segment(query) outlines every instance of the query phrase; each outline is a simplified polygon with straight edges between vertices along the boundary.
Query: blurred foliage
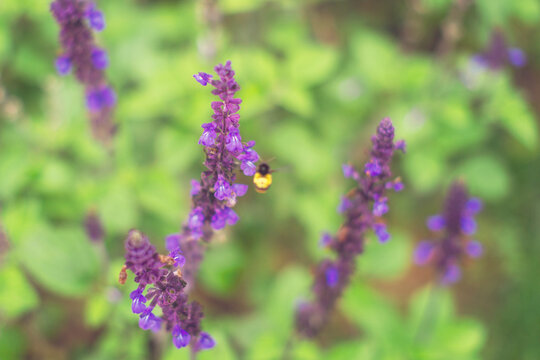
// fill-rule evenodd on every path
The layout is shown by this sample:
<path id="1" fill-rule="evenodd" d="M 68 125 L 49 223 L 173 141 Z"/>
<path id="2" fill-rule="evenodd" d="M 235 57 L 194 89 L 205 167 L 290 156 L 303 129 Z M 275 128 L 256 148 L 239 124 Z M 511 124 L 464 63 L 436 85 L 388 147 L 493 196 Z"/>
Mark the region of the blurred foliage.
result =
<path id="1" fill-rule="evenodd" d="M 109 52 L 110 66 L 107 73 L 119 96 L 116 118 L 119 128 L 112 155 L 91 138 L 83 102 L 83 92 L 72 76 L 60 78 L 52 66 L 58 50 L 58 29 L 44 2 L 37 5 L 27 0 L 1 0 L 0 9 L 0 221 L 10 236 L 11 250 L 0 259 L 0 358 L 87 359 L 188 359 L 189 352 L 172 348 L 170 340 L 141 331 L 128 303 L 131 284 L 121 288 L 116 282 L 123 255 L 123 236 L 134 226 L 149 234 L 161 250 L 164 236 L 177 230 L 189 210 L 189 180 L 199 176 L 203 154 L 197 142 L 201 125 L 211 115 L 209 90 L 194 83 L 192 76 L 230 58 L 242 90 L 242 136 L 257 141 L 257 151 L 277 169 L 273 187 L 263 197 L 251 191 L 237 204 L 241 222 L 218 236 L 207 252 L 195 297 L 205 306 L 204 328 L 218 340 L 216 349 L 201 353 L 199 359 L 280 359 L 288 346 L 290 359 L 539 359 L 540 289 L 537 285 L 540 225 L 538 139 L 540 48 L 535 36 L 540 30 L 540 3 L 536 0 L 476 0 L 455 23 L 462 34 L 449 54 L 438 53 L 443 23 L 451 18 L 457 2 L 451 0 L 367 1 L 275 0 L 98 1 L 106 16 L 107 27 L 97 39 Z M 395 173 L 403 176 L 407 191 L 392 196 L 389 219 L 392 241 L 385 245 L 369 241 L 354 279 L 325 332 L 313 343 L 291 340 L 294 306 L 309 294 L 312 266 L 327 254 L 316 245 L 321 232 L 337 230 L 342 219 L 335 211 L 340 197 L 351 184 L 341 177 L 341 163 L 361 164 L 365 160 L 371 132 L 383 116 L 391 116 L 399 138 L 407 139 L 407 155 L 397 157 Z M 409 259 L 414 243 L 426 236 L 424 218 L 439 211 L 446 186 L 457 176 L 465 179 L 472 193 L 484 199 L 487 207 L 480 217 L 478 238 L 486 245 L 486 256 L 466 268 L 464 280 L 453 289 L 431 288 L 429 270 L 413 268 Z M 493 28 L 503 29 L 511 46 L 523 48 L 529 63 L 522 69 L 506 68 L 498 72 L 480 69 L 469 60 L 473 54 L 483 51 Z M 95 209 L 105 225 L 105 244 L 91 244 L 84 235 L 83 218 L 90 209 Z M 216 22 L 207 16 L 215 2 L 220 16 Z"/>

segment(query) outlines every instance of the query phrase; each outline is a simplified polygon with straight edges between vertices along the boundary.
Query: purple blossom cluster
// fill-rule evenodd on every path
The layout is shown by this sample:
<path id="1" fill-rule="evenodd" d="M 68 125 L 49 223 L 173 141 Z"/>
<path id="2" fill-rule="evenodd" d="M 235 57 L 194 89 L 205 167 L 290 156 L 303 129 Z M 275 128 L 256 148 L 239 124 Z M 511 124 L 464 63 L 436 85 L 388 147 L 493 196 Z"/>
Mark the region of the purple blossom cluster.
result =
<path id="1" fill-rule="evenodd" d="M 389 211 L 388 199 L 385 195 L 387 189 L 401 191 L 404 187 L 399 178 L 392 179 L 390 165 L 395 149 L 405 152 L 405 144 L 402 140 L 394 143 L 394 128 L 389 118 L 385 118 L 379 124 L 376 135 L 372 137 L 373 146 L 370 159 L 361 173 L 350 165 L 343 165 L 343 171 L 346 178 L 351 178 L 356 181 L 356 186 L 343 198 L 338 210 L 344 214 L 345 221 L 334 237 L 327 233 L 322 235 L 320 242 L 322 246 L 329 248 L 335 255 L 335 260 L 325 259 L 317 266 L 313 288 L 314 298 L 312 302 L 299 304 L 296 315 L 296 328 L 298 333 L 306 337 L 313 337 L 318 333 L 327 321 L 328 317 L 336 302 L 348 284 L 355 267 L 355 258 L 364 251 L 364 245 L 367 231 L 373 230 L 380 242 L 384 243 L 390 239 L 390 235 L 384 222 L 382 216 Z"/>
<path id="2" fill-rule="evenodd" d="M 188 297 L 184 290 L 187 282 L 183 279 L 181 270 L 185 262 L 185 258 L 179 249 L 170 252 L 167 256 L 158 254 L 155 248 L 144 234 L 136 230 L 131 230 L 128 234 L 125 243 L 126 252 L 125 257 L 126 261 L 120 275 L 119 281 L 123 284 L 127 278 L 127 270 L 131 271 L 136 275 L 134 281 L 139 285 L 130 295 L 132 302 L 132 311 L 139 316 L 139 326 L 145 330 L 159 331 L 163 327 L 172 334 L 172 342 L 178 349 L 190 345 L 193 351 L 214 348 L 215 342 L 209 334 L 201 331 L 202 308 L 196 301 L 188 302 Z M 162 315 L 160 317 L 154 314 L 156 306 L 161 308 Z"/>
<path id="3" fill-rule="evenodd" d="M 493 70 L 498 70 L 508 65 L 511 65 L 515 67 L 521 67 L 525 65 L 527 61 L 525 53 L 520 48 L 512 48 L 508 46 L 503 32 L 497 29 L 492 32 L 490 42 L 488 47 L 485 51 L 474 56 L 473 61 L 483 67 Z"/>
<path id="4" fill-rule="evenodd" d="M 236 173 L 239 169 L 247 176 L 253 176 L 256 171 L 256 162 L 260 159 L 257 153 L 253 148 L 255 141 L 243 142 L 239 130 L 239 114 L 241 99 L 235 97 L 235 93 L 240 89 L 234 78 L 235 73 L 231 67 L 230 60 L 224 65 L 219 65 L 214 68 L 218 78 L 202 72 L 193 76 L 201 85 L 205 86 L 209 84 L 213 86 L 212 94 L 219 96 L 219 101 L 214 101 L 210 104 L 213 111 L 212 121 L 202 125 L 203 131 L 198 143 L 203 145 L 206 157 L 204 164 L 206 170 L 202 172 L 200 180 L 192 180 L 191 194 L 192 198 L 192 208 L 188 218 L 180 233 L 169 236 L 166 241 L 166 248 L 172 251 L 181 247 L 187 259 L 184 276 L 191 286 L 203 255 L 204 248 L 200 241 L 209 242 L 215 231 L 223 229 L 227 225 L 233 225 L 240 219 L 233 209 L 239 197 L 243 196 L 247 192 L 248 186 L 244 184 L 236 183 Z"/>
<path id="5" fill-rule="evenodd" d="M 475 234 L 477 228 L 475 216 L 482 208 L 482 203 L 479 199 L 468 196 L 467 188 L 463 182 L 459 181 L 453 183 L 448 192 L 443 213 L 429 217 L 427 221 L 427 227 L 436 234 L 440 234 L 438 241 L 421 241 L 417 246 L 414 256 L 415 262 L 419 265 L 431 264 L 435 267 L 443 284 L 452 284 L 461 278 L 460 262 L 465 255 L 471 258 L 476 258 L 482 255 L 483 249 L 482 244 L 470 237 Z"/>
<path id="6" fill-rule="evenodd" d="M 59 38 L 63 51 L 56 59 L 56 69 L 60 75 L 66 75 L 73 70 L 78 81 L 84 85 L 86 94 L 86 104 L 90 117 L 93 136 L 104 144 L 108 144 L 115 132 L 116 128 L 112 120 L 112 115 L 116 100 L 116 94 L 107 81 L 104 70 L 108 65 L 108 57 L 106 51 L 96 45 L 92 31 L 102 31 L 105 26 L 104 16 L 94 3 L 83 0 L 55 0 L 51 5 L 50 9 L 60 26 L 60 33 Z"/>

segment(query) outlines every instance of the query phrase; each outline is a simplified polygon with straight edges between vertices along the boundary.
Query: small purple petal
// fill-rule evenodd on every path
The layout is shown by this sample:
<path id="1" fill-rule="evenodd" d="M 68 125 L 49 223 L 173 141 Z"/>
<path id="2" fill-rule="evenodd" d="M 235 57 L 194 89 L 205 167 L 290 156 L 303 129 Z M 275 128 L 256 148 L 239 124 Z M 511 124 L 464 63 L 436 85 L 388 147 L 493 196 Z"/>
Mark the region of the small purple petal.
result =
<path id="1" fill-rule="evenodd" d="M 339 278 L 339 273 L 338 269 L 335 266 L 331 265 L 325 271 L 326 282 L 328 286 L 332 288 L 336 286 L 338 284 Z"/>
<path id="2" fill-rule="evenodd" d="M 233 209 L 227 207 L 226 209 L 225 207 L 227 225 L 228 224 L 231 225 L 231 226 L 236 224 L 236 223 L 239 219 L 238 215 L 237 215 Z"/>
<path id="3" fill-rule="evenodd" d="M 322 247 L 327 247 L 331 243 L 333 239 L 331 235 L 329 233 L 325 232 L 324 233 L 323 232 L 319 241 L 319 246 Z"/>
<path id="4" fill-rule="evenodd" d="M 215 125 L 212 123 L 206 123 L 201 126 L 204 130 L 200 138 L 198 143 L 203 145 L 206 146 L 212 146 L 214 145 L 217 134 L 215 130 Z"/>
<path id="5" fill-rule="evenodd" d="M 198 82 L 202 85 L 205 86 L 209 83 L 211 78 L 212 78 L 212 75 L 203 72 L 199 72 L 198 74 L 193 75 L 193 76 L 197 82 Z"/>
<path id="6" fill-rule="evenodd" d="M 476 231 L 477 225 L 476 227 L 476 222 L 473 217 L 466 216 L 461 219 L 461 230 L 467 235 L 473 235 Z"/>
<path id="7" fill-rule="evenodd" d="M 200 229 L 202 226 L 204 222 L 204 216 L 202 208 L 198 207 L 194 209 L 193 209 L 189 216 L 188 221 L 188 226 L 191 230 Z"/>
<path id="8" fill-rule="evenodd" d="M 481 243 L 477 241 L 473 240 L 474 241 L 469 241 L 466 245 L 465 250 L 468 255 L 473 258 L 477 258 L 481 256 L 483 253 L 483 247 Z"/>
<path id="9" fill-rule="evenodd" d="M 214 194 L 215 198 L 221 201 L 226 199 L 231 196 L 232 190 L 232 189 L 228 181 L 221 175 L 220 176 L 219 174 L 218 179 L 214 185 L 215 192 Z"/>
<path id="10" fill-rule="evenodd" d="M 243 161 L 241 164 L 241 169 L 246 176 L 252 176 L 256 174 L 257 168 L 255 164 L 253 162 L 249 161 Z"/>
<path id="11" fill-rule="evenodd" d="M 414 262 L 418 265 L 423 265 L 427 263 L 430 259 L 434 252 L 434 246 L 431 242 L 425 241 L 421 241 L 417 246 L 415 250 L 414 257 Z"/>
<path id="12" fill-rule="evenodd" d="M 182 253 L 182 251 L 178 248 L 169 253 L 169 256 L 173 258 L 175 267 L 183 267 L 185 264 L 185 258 Z"/>
<path id="13" fill-rule="evenodd" d="M 213 348 L 216 344 L 215 340 L 207 333 L 206 332 L 202 332 L 201 331 L 200 336 L 198 343 L 198 347 L 203 350 L 205 349 L 209 349 Z"/>
<path id="14" fill-rule="evenodd" d="M 483 204 L 481 200 L 477 198 L 471 198 L 467 201 L 466 205 L 466 209 L 469 213 L 473 215 L 481 211 L 483 207 Z"/>
<path id="15" fill-rule="evenodd" d="M 382 169 L 378 163 L 374 161 L 369 161 L 365 166 L 365 171 L 366 175 L 373 177 L 380 175 L 382 173 Z"/>
<path id="16" fill-rule="evenodd" d="M 403 151 L 401 152 L 406 153 L 406 144 L 405 140 L 400 140 L 395 143 L 395 148 L 398 150 Z"/>
<path id="17" fill-rule="evenodd" d="M 348 164 L 343 164 L 342 167 L 343 173 L 345 178 L 352 178 L 355 172 L 355 171 L 354 167 Z"/>
<path id="18" fill-rule="evenodd" d="M 139 321 L 139 327 L 145 330 L 159 331 L 159 330 L 161 326 L 161 319 L 157 317 L 151 312 L 152 308 L 147 308 L 141 315 Z"/>
<path id="19" fill-rule="evenodd" d="M 352 203 L 351 203 L 350 199 L 344 196 L 344 198 L 343 196 L 340 203 L 338 206 L 337 210 L 339 213 L 343 213 L 349 209 Z"/>
<path id="20" fill-rule="evenodd" d="M 96 9 L 94 5 L 92 3 L 92 7 L 87 11 L 87 17 L 89 21 L 90 27 L 97 31 L 102 31 L 105 27 L 105 22 L 104 17 L 102 12 Z"/>
<path id="21" fill-rule="evenodd" d="M 387 232 L 387 228 L 385 224 L 381 223 L 377 223 L 373 225 L 373 229 L 380 242 L 383 243 L 387 242 L 390 238 L 390 234 Z"/>
<path id="22" fill-rule="evenodd" d="M 435 215 L 430 217 L 429 217 L 426 224 L 428 228 L 432 231 L 438 231 L 442 230 L 445 226 L 445 220 L 443 216 L 439 215 Z"/>
<path id="23" fill-rule="evenodd" d="M 389 211 L 389 207 L 387 203 L 387 198 L 383 198 L 374 202 L 372 213 L 376 216 L 379 217 L 383 215 Z"/>
<path id="24" fill-rule="evenodd" d="M 457 282 L 461 277 L 461 271 L 458 265 L 454 264 L 449 264 L 446 268 L 442 278 L 441 281 L 444 284 L 449 284 Z"/>
<path id="25" fill-rule="evenodd" d="M 238 128 L 230 127 L 226 139 L 226 147 L 230 152 L 235 153 L 235 154 L 243 151 L 243 147 L 241 141 L 241 139 Z"/>
<path id="26" fill-rule="evenodd" d="M 195 195 L 199 194 L 200 190 L 201 190 L 201 186 L 200 182 L 194 179 L 192 179 L 191 182 L 191 189 L 190 194 L 191 196 L 195 196 Z"/>
<path id="27" fill-rule="evenodd" d="M 91 57 L 93 65 L 98 69 L 105 69 L 108 65 L 108 57 L 106 51 L 97 48 L 93 50 L 92 49 Z"/>
<path id="28" fill-rule="evenodd" d="M 166 249 L 170 252 L 171 252 L 177 249 L 179 249 L 180 244 L 181 234 L 179 233 L 175 233 L 173 234 L 168 235 L 165 237 Z"/>
<path id="29" fill-rule="evenodd" d="M 72 65 L 70 58 L 66 56 L 59 56 L 56 60 L 55 65 L 58 73 L 63 76 L 68 74 L 70 72 Z"/>
<path id="30" fill-rule="evenodd" d="M 512 48 L 508 50 L 509 61 L 516 67 L 522 67 L 526 64 L 527 60 L 525 53 L 520 49 L 518 48 Z"/>
<path id="31" fill-rule="evenodd" d="M 233 186 L 233 190 L 236 195 L 237 196 L 241 197 L 241 196 L 245 195 L 248 189 L 248 185 L 242 184 L 234 184 Z"/>
<path id="32" fill-rule="evenodd" d="M 189 344 L 191 337 L 189 333 L 183 329 L 178 325 L 175 325 L 175 326 L 172 331 L 172 337 L 173 343 L 176 348 L 181 348 L 185 347 Z"/>
<path id="33" fill-rule="evenodd" d="M 138 296 L 132 300 L 132 311 L 133 313 L 138 314 L 143 312 L 146 310 L 146 306 L 145 304 L 147 300 L 145 296 L 141 295 Z"/>

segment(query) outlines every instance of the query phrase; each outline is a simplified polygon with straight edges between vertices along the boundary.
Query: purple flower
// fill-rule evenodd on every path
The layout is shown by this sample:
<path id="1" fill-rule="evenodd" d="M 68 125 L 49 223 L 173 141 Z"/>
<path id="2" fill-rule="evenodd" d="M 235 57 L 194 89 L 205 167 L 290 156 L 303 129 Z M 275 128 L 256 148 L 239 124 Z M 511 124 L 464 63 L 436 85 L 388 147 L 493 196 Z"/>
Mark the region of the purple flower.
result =
<path id="1" fill-rule="evenodd" d="M 466 253 L 471 257 L 473 258 L 477 258 L 483 255 L 483 248 L 481 243 L 477 241 L 473 240 L 468 242 L 465 248 Z"/>
<path id="2" fill-rule="evenodd" d="M 371 161 L 365 165 L 365 170 L 364 170 L 366 175 L 374 177 L 381 175 L 381 172 L 382 170 L 379 164 L 375 161 Z"/>
<path id="3" fill-rule="evenodd" d="M 175 325 L 175 326 L 172 331 L 172 338 L 174 346 L 179 349 L 185 347 L 189 344 L 191 337 L 189 333 L 188 333 L 178 325 Z"/>
<path id="4" fill-rule="evenodd" d="M 490 42 L 487 49 L 481 53 L 473 56 L 473 60 L 479 65 L 493 70 L 499 70 L 507 65 L 512 65 L 516 67 L 523 67 L 526 63 L 526 55 L 520 48 L 509 48 L 505 38 L 504 34 L 501 30 L 497 29 L 492 32 Z"/>
<path id="5" fill-rule="evenodd" d="M 200 193 L 201 189 L 201 186 L 200 182 L 194 179 L 192 179 L 191 182 L 191 188 L 190 195 L 193 196 L 194 196 Z"/>
<path id="6" fill-rule="evenodd" d="M 232 192 L 232 189 L 228 181 L 221 175 L 219 175 L 217 180 L 214 186 L 215 190 L 215 192 L 214 196 L 219 200 L 224 200 L 231 196 Z"/>
<path id="7" fill-rule="evenodd" d="M 137 289 L 132 292 L 131 291 L 130 297 L 132 300 L 132 312 L 136 314 L 142 313 L 142 312 L 146 310 L 146 306 L 145 304 L 147 300 L 145 296 L 141 294 L 143 290 Z"/>
<path id="8" fill-rule="evenodd" d="M 193 75 L 193 76 L 196 80 L 198 82 L 202 85 L 205 86 L 209 83 L 212 77 L 212 75 L 203 72 L 199 72 L 198 74 Z"/>
<path id="9" fill-rule="evenodd" d="M 466 206 L 466 211 L 470 213 L 471 215 L 475 215 L 476 214 L 482 210 L 483 205 L 481 200 L 477 198 L 471 198 L 467 201 Z"/>
<path id="10" fill-rule="evenodd" d="M 86 98 L 86 104 L 88 109 L 92 112 L 97 112 L 104 108 L 109 107 L 113 107 L 116 103 L 116 96 L 113 90 L 109 87 L 102 87 L 97 89 L 89 91 Z"/>
<path id="11" fill-rule="evenodd" d="M 466 216 L 461 219 L 461 228 L 464 233 L 468 235 L 473 235 L 476 231 L 476 222 L 473 217 Z"/>
<path id="12" fill-rule="evenodd" d="M 441 279 L 441 283 L 444 284 L 451 284 L 457 282 L 461 277 L 461 271 L 458 265 L 454 264 L 451 264 L 447 266 L 445 271 Z"/>
<path id="13" fill-rule="evenodd" d="M 406 153 L 406 142 L 404 140 L 400 140 L 395 143 L 395 148 L 398 150 L 402 151 L 402 153 Z"/>
<path id="14" fill-rule="evenodd" d="M 344 195 L 341 199 L 340 203 L 338 206 L 337 210 L 339 213 L 343 213 L 347 211 L 350 207 L 351 205 L 351 201 L 345 196 Z"/>
<path id="15" fill-rule="evenodd" d="M 182 267 L 185 265 L 185 257 L 184 257 L 180 248 L 177 248 L 169 253 L 169 255 L 174 261 L 174 266 L 177 267 L 181 268 Z"/>
<path id="16" fill-rule="evenodd" d="M 430 259 L 433 254 L 434 247 L 432 243 L 427 241 L 422 241 L 417 245 L 414 256 L 414 260 L 417 265 L 423 265 L 427 263 Z"/>
<path id="17" fill-rule="evenodd" d="M 107 53 L 103 50 L 98 48 L 94 48 L 96 49 L 92 50 L 91 57 L 93 65 L 98 69 L 105 69 L 108 65 L 108 58 Z"/>
<path id="18" fill-rule="evenodd" d="M 233 191 L 236 195 L 237 196 L 241 197 L 241 196 L 245 195 L 248 189 L 248 185 L 242 184 L 233 184 Z"/>
<path id="19" fill-rule="evenodd" d="M 201 144 L 205 146 L 213 146 L 215 142 L 217 135 L 215 125 L 212 123 L 206 123 L 201 126 L 204 130 L 199 140 L 199 144 Z"/>
<path id="20" fill-rule="evenodd" d="M 63 76 L 63 75 L 67 75 L 70 71 L 72 67 L 72 64 L 70 58 L 66 56 L 59 56 L 56 60 L 55 65 L 58 73 Z"/>
<path id="21" fill-rule="evenodd" d="M 188 223 L 189 228 L 193 230 L 194 229 L 198 229 L 202 227 L 204 222 L 204 214 L 202 208 L 198 207 L 193 209 L 189 216 Z"/>
<path id="22" fill-rule="evenodd" d="M 526 64 L 527 60 L 525 53 L 521 49 L 517 48 L 511 48 L 508 50 L 508 54 L 510 63 L 516 67 L 522 67 Z"/>
<path id="23" fill-rule="evenodd" d="M 354 167 L 349 164 L 343 164 L 342 167 L 343 173 L 345 178 L 351 178 L 354 176 L 355 172 L 355 171 Z"/>
<path id="24" fill-rule="evenodd" d="M 225 207 L 225 208 L 217 210 L 215 214 L 212 216 L 211 223 L 212 229 L 219 230 L 224 228 L 226 224 L 233 225 L 238 221 L 238 216 L 230 207 Z"/>
<path id="25" fill-rule="evenodd" d="M 373 225 L 373 229 L 378 239 L 381 243 L 387 242 L 390 238 L 390 234 L 388 233 L 386 225 L 383 223 L 376 223 Z"/>
<path id="26" fill-rule="evenodd" d="M 385 214 L 389 211 L 389 207 L 387 203 L 388 198 L 384 197 L 383 198 L 375 200 L 374 204 L 373 205 L 373 212 L 372 210 L 373 215 L 380 217 L 381 216 Z"/>
<path id="27" fill-rule="evenodd" d="M 231 127 L 228 134 L 227 133 L 226 142 L 226 149 L 233 153 L 238 153 L 243 151 L 243 147 L 241 142 L 241 138 L 239 132 L 237 128 Z"/>
<path id="28" fill-rule="evenodd" d="M 91 5 L 86 14 L 87 17 L 90 25 L 94 30 L 98 31 L 102 31 L 105 27 L 105 22 L 104 17 L 102 12 L 98 10 L 95 6 L 95 4 L 91 4 Z"/>
<path id="29" fill-rule="evenodd" d="M 333 239 L 331 235 L 329 233 L 325 232 L 324 233 L 323 232 L 319 241 L 319 246 L 322 247 L 326 247 L 330 245 Z"/>
<path id="30" fill-rule="evenodd" d="M 175 233 L 173 234 L 168 235 L 165 237 L 166 249 L 170 252 L 179 249 L 180 244 L 181 234 L 179 233 Z"/>
<path id="31" fill-rule="evenodd" d="M 435 215 L 430 217 L 429 217 L 426 223 L 428 228 L 429 229 L 433 231 L 439 231 L 445 228 L 445 220 L 443 216 L 439 215 Z"/>
<path id="32" fill-rule="evenodd" d="M 337 268 L 332 265 L 327 268 L 325 273 L 327 285 L 332 288 L 336 286 L 338 284 L 339 278 L 339 272 Z"/>
<path id="33" fill-rule="evenodd" d="M 154 309 L 148 308 L 141 314 L 139 321 L 139 327 L 144 330 L 151 330 L 155 332 L 160 330 L 162 320 L 154 315 L 151 311 Z"/>
<path id="34" fill-rule="evenodd" d="M 205 332 L 201 332 L 200 337 L 198 343 L 198 348 L 203 349 L 201 350 L 209 349 L 213 348 L 216 344 L 215 340 L 207 333 Z"/>

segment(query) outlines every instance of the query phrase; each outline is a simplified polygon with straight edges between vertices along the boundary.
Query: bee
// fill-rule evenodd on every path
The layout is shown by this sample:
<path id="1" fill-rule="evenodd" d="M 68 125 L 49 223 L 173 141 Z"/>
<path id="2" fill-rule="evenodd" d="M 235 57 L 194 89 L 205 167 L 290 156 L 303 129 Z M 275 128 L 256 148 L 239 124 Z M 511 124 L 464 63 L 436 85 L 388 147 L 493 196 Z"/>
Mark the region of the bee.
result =
<path id="1" fill-rule="evenodd" d="M 259 193 L 264 193 L 268 190 L 272 183 L 272 177 L 271 173 L 273 172 L 270 167 L 267 163 L 261 163 L 258 167 L 257 171 L 254 176 L 253 181 L 255 186 L 255 190 Z"/>

